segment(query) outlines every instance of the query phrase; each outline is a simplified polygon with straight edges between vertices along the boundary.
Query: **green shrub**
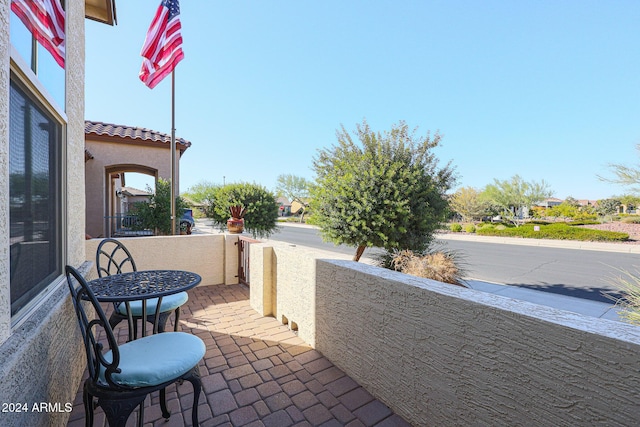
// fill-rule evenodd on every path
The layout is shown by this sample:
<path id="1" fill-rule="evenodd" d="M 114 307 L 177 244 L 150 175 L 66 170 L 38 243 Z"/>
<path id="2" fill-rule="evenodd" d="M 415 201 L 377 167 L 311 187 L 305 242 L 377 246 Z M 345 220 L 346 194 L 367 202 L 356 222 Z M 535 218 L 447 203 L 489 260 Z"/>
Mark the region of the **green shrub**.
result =
<path id="1" fill-rule="evenodd" d="M 476 232 L 476 228 L 474 224 L 467 224 L 464 228 L 464 230 L 468 233 L 474 233 Z"/>
<path id="2" fill-rule="evenodd" d="M 452 223 L 450 226 L 450 230 L 453 232 L 461 232 L 462 230 L 462 225 L 458 223 Z"/>
<path id="3" fill-rule="evenodd" d="M 213 201 L 208 211 L 208 215 L 217 225 L 222 231 L 226 226 L 226 222 L 230 215 L 229 207 L 237 205 L 244 207 L 246 211 L 244 215 L 245 225 L 245 230 L 252 234 L 254 238 L 263 238 L 267 237 L 277 230 L 278 206 L 275 200 L 275 196 L 264 187 L 258 184 L 242 183 L 235 183 L 215 188 L 213 194 Z"/>
<path id="4" fill-rule="evenodd" d="M 543 225 L 547 225 L 552 223 L 553 222 L 542 220 L 533 220 L 529 222 L 528 223 L 528 224 Z"/>
<path id="5" fill-rule="evenodd" d="M 596 220 L 590 220 L 584 219 L 586 220 L 576 220 L 568 222 L 568 224 L 573 226 L 588 225 L 592 225 L 601 224 L 601 222 Z"/>
<path id="6" fill-rule="evenodd" d="M 508 227 L 506 225 L 502 224 L 498 224 L 494 229 L 498 231 L 502 231 L 507 229 Z"/>
<path id="7" fill-rule="evenodd" d="M 625 233 L 607 231 L 590 229 L 574 226 L 564 223 L 555 223 L 547 225 L 537 225 L 539 230 L 535 230 L 536 225 L 530 224 L 526 224 L 517 228 L 504 228 L 496 227 L 494 230 L 484 229 L 476 232 L 482 235 L 531 238 L 566 240 L 593 241 L 624 241 L 629 239 L 629 235 Z"/>
<path id="8" fill-rule="evenodd" d="M 153 230 L 155 235 L 171 235 L 172 222 L 171 217 L 171 185 L 170 181 L 159 178 L 156 184 L 155 191 L 147 184 L 147 192 L 151 194 L 147 202 L 136 202 L 131 211 L 136 214 L 140 220 L 139 224 L 135 224 L 134 229 L 138 230 L 147 229 Z M 187 206 L 185 201 L 180 197 L 175 197 L 175 210 L 177 215 L 181 216 L 184 208 Z M 176 221 L 176 233 L 179 233 L 179 221 Z"/>
<path id="9" fill-rule="evenodd" d="M 489 230 L 494 228 L 494 224 L 488 223 L 483 223 L 485 222 L 478 224 L 476 227 L 476 231 L 484 229 L 489 229 Z"/>
<path id="10" fill-rule="evenodd" d="M 640 224 L 640 216 L 625 216 L 627 217 L 623 217 L 621 220 L 622 223 L 631 224 Z"/>

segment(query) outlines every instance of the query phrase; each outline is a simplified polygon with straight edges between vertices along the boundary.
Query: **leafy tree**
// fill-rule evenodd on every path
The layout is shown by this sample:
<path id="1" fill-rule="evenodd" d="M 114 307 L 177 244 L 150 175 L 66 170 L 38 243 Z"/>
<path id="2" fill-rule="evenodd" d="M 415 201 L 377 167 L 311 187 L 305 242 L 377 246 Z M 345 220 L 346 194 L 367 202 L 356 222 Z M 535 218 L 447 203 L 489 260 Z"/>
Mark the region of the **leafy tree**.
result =
<path id="1" fill-rule="evenodd" d="M 226 226 L 226 222 L 230 215 L 229 207 L 239 205 L 245 207 L 245 229 L 251 233 L 254 238 L 262 238 L 267 237 L 277 230 L 277 224 L 278 206 L 276 202 L 274 194 L 258 184 L 242 183 L 236 183 L 213 188 L 213 201 L 208 212 L 208 216 L 223 230 Z"/>
<path id="2" fill-rule="evenodd" d="M 514 175 L 511 179 L 502 181 L 494 178 L 494 184 L 487 185 L 483 191 L 483 196 L 493 204 L 499 208 L 502 216 L 518 226 L 518 221 L 524 217 L 525 210 L 529 210 L 532 206 L 546 198 L 551 197 L 552 193 L 547 183 L 543 180 L 539 182 L 532 181 L 528 182 L 524 181 L 519 175 Z"/>
<path id="3" fill-rule="evenodd" d="M 292 202 L 296 201 L 302 205 L 302 212 L 300 218 L 300 222 L 303 222 L 308 203 L 310 184 L 304 177 L 301 177 L 290 174 L 280 174 L 277 179 L 277 185 L 276 192 L 280 195 L 284 196 Z"/>
<path id="4" fill-rule="evenodd" d="M 133 212 L 137 215 L 139 222 L 134 228 L 154 230 L 154 234 L 159 235 L 171 235 L 171 207 L 170 203 L 171 197 L 171 182 L 161 178 L 157 180 L 155 193 L 151 187 L 147 185 L 147 192 L 151 194 L 148 202 L 138 202 L 134 204 Z M 176 223 L 176 232 L 178 232 L 179 222 L 179 218 L 186 207 L 185 201 L 180 197 L 175 197 Z"/>
<path id="5" fill-rule="evenodd" d="M 577 208 L 581 207 L 581 205 L 578 200 L 572 197 L 573 196 L 568 196 L 564 201 L 563 203 L 573 206 Z"/>
<path id="6" fill-rule="evenodd" d="M 640 184 L 640 164 L 629 166 L 631 165 L 613 163 L 608 165 L 611 172 L 612 172 L 615 177 L 609 178 L 598 175 L 600 180 L 629 187 L 632 192 L 636 193 L 640 193 L 640 187 L 636 186 Z M 640 153 L 640 144 L 636 144 L 636 149 Z"/>
<path id="7" fill-rule="evenodd" d="M 357 247 L 354 260 L 358 262 L 366 247 L 383 247 L 388 251 L 408 249 L 418 252 L 426 250 L 433 239 L 433 235 L 447 216 L 448 208 L 445 193 L 455 182 L 454 170 L 449 163 L 440 169 L 433 151 L 440 143 L 441 137 L 437 132 L 432 139 L 429 133 L 425 136 L 416 136 L 417 129 L 411 131 L 403 120 L 384 133 L 372 131 L 366 121 L 357 125 L 352 137 L 343 126 L 336 132 L 337 144 L 332 147 L 319 150 L 313 165 L 317 178 L 311 190 L 311 207 L 314 212 L 314 222 L 319 226 L 324 240 Z"/>
<path id="8" fill-rule="evenodd" d="M 190 198 L 192 200 L 203 205 L 204 214 L 207 216 L 211 216 L 212 213 L 211 210 L 214 204 L 216 191 L 219 186 L 214 184 L 207 181 L 203 181 L 189 188 L 183 195 Z"/>
<path id="9" fill-rule="evenodd" d="M 450 197 L 449 202 L 451 209 L 462 217 L 463 221 L 468 221 L 479 220 L 489 212 L 489 204 L 487 201 L 480 197 L 480 193 L 477 189 L 470 187 L 464 187 L 459 189 Z"/>
<path id="10" fill-rule="evenodd" d="M 599 215 L 604 216 L 608 216 L 616 214 L 621 203 L 619 199 L 612 199 L 608 199 L 598 200 L 597 205 L 596 211 Z"/>

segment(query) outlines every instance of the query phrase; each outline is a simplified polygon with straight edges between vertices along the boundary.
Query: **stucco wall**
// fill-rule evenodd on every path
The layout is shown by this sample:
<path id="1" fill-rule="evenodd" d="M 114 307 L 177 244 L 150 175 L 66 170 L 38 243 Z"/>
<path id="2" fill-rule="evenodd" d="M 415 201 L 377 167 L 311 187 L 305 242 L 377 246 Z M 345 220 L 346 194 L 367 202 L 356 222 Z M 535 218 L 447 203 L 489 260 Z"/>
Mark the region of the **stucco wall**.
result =
<path id="1" fill-rule="evenodd" d="M 65 111 L 67 115 L 66 167 L 67 181 L 66 203 L 67 207 L 67 252 L 69 264 L 77 266 L 85 261 L 84 242 L 85 217 L 84 212 L 85 201 L 84 148 L 85 66 L 85 5 L 84 1 L 73 0 L 73 7 L 67 8 L 66 76 Z"/>
<path id="2" fill-rule="evenodd" d="M 251 249 L 251 305 L 259 311 L 265 311 L 265 295 L 275 288 L 278 309 L 275 315 L 280 321 L 283 314 L 298 324 L 299 335 L 398 414 L 417 426 L 460 425 L 556 425 L 579 426 L 604 425 L 636 425 L 640 417 L 640 328 L 623 323 L 593 318 L 482 292 L 418 278 L 352 261 L 318 259 L 310 250 L 277 244 L 256 245 Z M 278 267 L 263 269 L 271 261 Z"/>
<path id="3" fill-rule="evenodd" d="M 10 328 L 8 210 L 8 144 L 0 144 L 0 194 L 5 195 L 0 206 L 0 367 L 0 402 L 27 402 L 29 413 L 0 413 L 0 426 L 65 426 L 69 415 L 65 410 L 65 403 L 72 403 L 86 365 L 80 336 L 66 284 L 62 278 L 53 283 L 41 304 L 33 309 L 19 327 Z M 65 258 L 68 263 L 78 267 L 84 262 L 84 166 L 84 0 L 68 0 L 66 4 L 67 18 L 66 99 L 65 112 L 67 120 L 65 147 L 66 151 L 65 171 L 67 175 L 66 182 L 67 227 Z M 8 141 L 9 37 L 9 20 L 10 0 L 0 0 L 0 101 L 0 139 Z M 40 403 L 60 404 L 59 410 L 51 412 L 34 412 L 31 405 Z"/>
<path id="4" fill-rule="evenodd" d="M 158 147 L 150 145 L 142 145 L 130 143 L 116 143 L 93 141 L 89 138 L 86 142 L 86 148 L 90 151 L 94 158 L 86 162 L 83 166 L 83 171 L 86 167 L 86 216 L 87 220 L 86 231 L 89 235 L 96 237 L 105 237 L 104 227 L 105 205 L 107 187 L 106 176 L 106 169 L 115 165 L 141 165 L 157 171 L 157 176 L 166 180 L 171 180 L 171 164 L 170 147 Z M 179 186 L 179 151 L 176 156 L 178 160 L 176 167 L 177 180 Z"/>
<path id="5" fill-rule="evenodd" d="M 316 260 L 324 258 L 352 258 L 348 255 L 341 256 L 333 252 L 322 251 L 280 242 L 270 242 L 266 243 L 251 243 L 250 248 L 250 305 L 263 316 L 272 316 L 284 323 L 285 318 L 288 326 L 298 330 L 298 335 L 310 345 L 315 346 L 316 338 L 315 318 L 316 302 L 315 282 L 316 278 Z"/>
<path id="6" fill-rule="evenodd" d="M 4 427 L 45 426 L 66 426 L 69 415 L 83 374 L 86 368 L 86 359 L 80 331 L 66 281 L 61 281 L 47 301 L 31 314 L 26 322 L 12 332 L 8 340 L 0 346 L 0 403 L 17 403 L 26 404 L 27 412 L 12 412 L 0 413 L 0 425 Z M 54 411 L 33 411 L 34 405 L 54 404 Z M 78 267 L 84 275 L 88 271 L 89 263 Z"/>
<path id="7" fill-rule="evenodd" d="M 4 342 L 10 334 L 10 291 L 9 284 L 10 280 L 9 229 L 9 205 L 8 201 L 9 187 L 9 144 L 3 142 L 0 146 L 0 193 L 2 197 L 0 205 L 0 343 Z M 5 100 L 9 100 L 9 67 L 10 57 L 9 30 L 9 20 L 10 0 L 0 0 L 0 100 L 4 101 L 0 103 L 0 141 L 9 141 L 9 115 L 8 104 Z"/>
<path id="8" fill-rule="evenodd" d="M 122 242 L 131 253 L 139 270 L 156 269 L 179 269 L 195 272 L 202 277 L 201 285 L 230 284 L 237 284 L 237 247 L 232 244 L 228 251 L 226 240 L 234 241 L 238 237 L 219 234 L 221 235 L 195 235 L 140 237 L 122 238 Z M 87 258 L 95 263 L 95 256 L 97 248 L 102 239 L 92 239 L 86 241 L 86 248 Z M 97 277 L 95 266 L 91 270 L 91 278 Z M 230 269 L 232 274 L 225 276 L 225 269 Z"/>

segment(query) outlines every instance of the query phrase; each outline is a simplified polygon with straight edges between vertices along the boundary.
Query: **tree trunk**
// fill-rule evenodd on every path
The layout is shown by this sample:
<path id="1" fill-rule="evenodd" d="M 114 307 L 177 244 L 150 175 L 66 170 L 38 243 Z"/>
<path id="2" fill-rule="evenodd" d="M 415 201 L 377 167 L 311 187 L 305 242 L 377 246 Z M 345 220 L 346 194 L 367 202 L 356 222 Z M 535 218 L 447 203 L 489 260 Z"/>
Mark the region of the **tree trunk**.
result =
<path id="1" fill-rule="evenodd" d="M 303 206 L 302 210 L 303 208 L 300 218 L 299 223 L 303 223 L 304 221 L 304 217 L 306 209 Z"/>
<path id="2" fill-rule="evenodd" d="M 358 262 L 360 259 L 366 248 L 366 246 L 365 245 L 361 245 L 357 247 L 356 253 L 354 256 L 353 261 L 354 261 Z"/>

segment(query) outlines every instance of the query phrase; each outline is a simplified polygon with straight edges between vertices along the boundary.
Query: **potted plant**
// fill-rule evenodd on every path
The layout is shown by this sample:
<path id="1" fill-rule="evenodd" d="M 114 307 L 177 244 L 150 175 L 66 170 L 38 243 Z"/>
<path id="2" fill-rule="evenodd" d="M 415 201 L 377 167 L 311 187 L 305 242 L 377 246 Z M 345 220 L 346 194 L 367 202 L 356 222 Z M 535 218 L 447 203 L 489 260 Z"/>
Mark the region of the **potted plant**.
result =
<path id="1" fill-rule="evenodd" d="M 238 234 L 243 232 L 244 228 L 244 222 L 245 208 L 239 204 L 234 206 L 230 206 L 229 209 L 231 216 L 227 221 L 227 228 L 229 233 Z"/>

